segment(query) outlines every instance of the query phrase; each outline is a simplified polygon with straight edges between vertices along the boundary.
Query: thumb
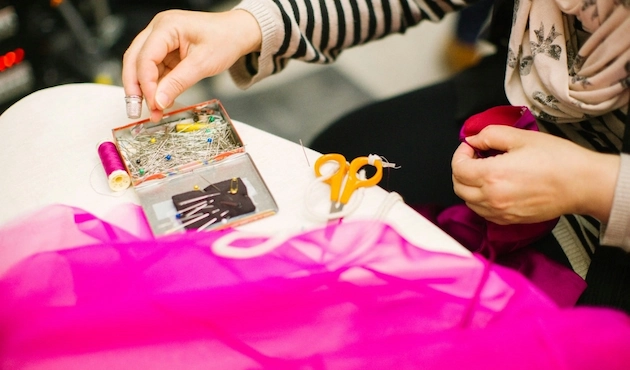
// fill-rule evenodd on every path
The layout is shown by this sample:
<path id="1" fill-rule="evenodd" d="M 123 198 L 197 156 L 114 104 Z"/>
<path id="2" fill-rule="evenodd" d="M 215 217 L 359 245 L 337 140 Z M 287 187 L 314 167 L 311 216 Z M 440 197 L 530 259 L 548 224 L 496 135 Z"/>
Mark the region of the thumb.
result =
<path id="1" fill-rule="evenodd" d="M 196 61 L 193 56 L 190 55 L 184 59 L 173 69 L 160 80 L 157 87 L 155 97 L 155 102 L 157 107 L 162 110 L 169 108 L 174 102 L 177 97 L 205 77 L 202 73 L 202 69 L 198 66 L 202 65 Z"/>
<path id="2" fill-rule="evenodd" d="M 452 157 L 452 166 L 468 160 L 475 158 L 475 152 L 473 148 L 468 143 L 464 142 L 465 143 L 461 143 L 455 151 Z"/>
<path id="3" fill-rule="evenodd" d="M 521 145 L 524 130 L 510 126 L 498 125 L 492 125 L 486 127 L 476 135 L 466 138 L 466 141 L 473 147 L 480 151 L 495 150 L 503 152 L 507 152 Z"/>

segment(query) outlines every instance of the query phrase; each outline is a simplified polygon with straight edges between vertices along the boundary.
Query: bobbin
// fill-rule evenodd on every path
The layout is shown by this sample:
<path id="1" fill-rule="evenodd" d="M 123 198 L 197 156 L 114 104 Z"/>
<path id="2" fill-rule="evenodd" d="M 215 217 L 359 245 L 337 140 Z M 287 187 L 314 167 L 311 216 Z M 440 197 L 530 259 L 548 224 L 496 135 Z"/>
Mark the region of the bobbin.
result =
<path id="1" fill-rule="evenodd" d="M 122 160 L 114 143 L 107 140 L 102 140 L 96 146 L 98 154 L 108 179 L 108 184 L 111 190 L 116 191 L 122 191 L 128 188 L 131 184 L 131 179 L 123 164 Z M 106 163 L 103 153 L 104 150 L 111 150 L 116 153 L 116 157 L 119 161 L 119 163 Z M 110 168 L 111 172 L 107 173 Z"/>

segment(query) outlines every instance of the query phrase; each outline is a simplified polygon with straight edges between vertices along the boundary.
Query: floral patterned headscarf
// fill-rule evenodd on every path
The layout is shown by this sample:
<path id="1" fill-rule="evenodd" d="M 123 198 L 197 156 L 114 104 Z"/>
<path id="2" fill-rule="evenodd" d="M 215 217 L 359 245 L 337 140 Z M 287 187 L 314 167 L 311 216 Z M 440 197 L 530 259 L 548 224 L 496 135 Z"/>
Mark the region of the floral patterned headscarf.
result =
<path id="1" fill-rule="evenodd" d="M 630 0 L 515 0 L 512 32 L 509 41 L 508 67 L 506 74 L 506 93 L 512 105 L 527 106 L 539 118 L 554 122 L 574 122 L 585 118 L 604 114 L 628 104 L 630 79 Z"/>

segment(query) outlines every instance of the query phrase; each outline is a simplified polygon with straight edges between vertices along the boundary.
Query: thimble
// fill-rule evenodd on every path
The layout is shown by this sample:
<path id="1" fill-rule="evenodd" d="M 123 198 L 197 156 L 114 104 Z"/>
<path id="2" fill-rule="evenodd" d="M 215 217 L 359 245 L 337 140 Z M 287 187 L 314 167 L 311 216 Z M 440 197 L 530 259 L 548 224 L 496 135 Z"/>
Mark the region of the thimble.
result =
<path id="1" fill-rule="evenodd" d="M 142 102 L 143 98 L 139 95 L 129 95 L 125 97 L 126 107 L 126 111 L 128 118 L 133 118 L 133 119 L 141 117 L 142 107 Z"/>

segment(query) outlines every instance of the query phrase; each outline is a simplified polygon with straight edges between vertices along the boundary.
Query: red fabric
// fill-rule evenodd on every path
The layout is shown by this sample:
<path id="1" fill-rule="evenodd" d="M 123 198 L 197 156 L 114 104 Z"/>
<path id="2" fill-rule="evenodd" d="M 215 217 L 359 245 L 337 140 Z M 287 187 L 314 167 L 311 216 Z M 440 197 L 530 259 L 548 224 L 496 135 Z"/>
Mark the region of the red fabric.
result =
<path id="1" fill-rule="evenodd" d="M 508 106 L 498 106 L 489 109 L 481 113 L 472 116 L 467 119 L 464 124 L 461 131 L 463 138 L 475 135 L 481 131 L 484 128 L 490 125 L 503 125 L 529 129 L 534 129 L 532 125 L 535 121 L 531 113 L 526 107 Z"/>
<path id="2" fill-rule="evenodd" d="M 477 134 L 484 128 L 490 125 L 504 125 L 529 130 L 538 131 L 538 129 L 535 118 L 531 113 L 527 107 L 509 106 L 497 106 L 472 116 L 466 120 L 460 131 L 460 141 L 465 142 L 466 137 L 472 136 Z M 496 150 L 480 151 L 474 148 L 478 156 L 483 158 L 499 154 L 502 152 Z"/>

